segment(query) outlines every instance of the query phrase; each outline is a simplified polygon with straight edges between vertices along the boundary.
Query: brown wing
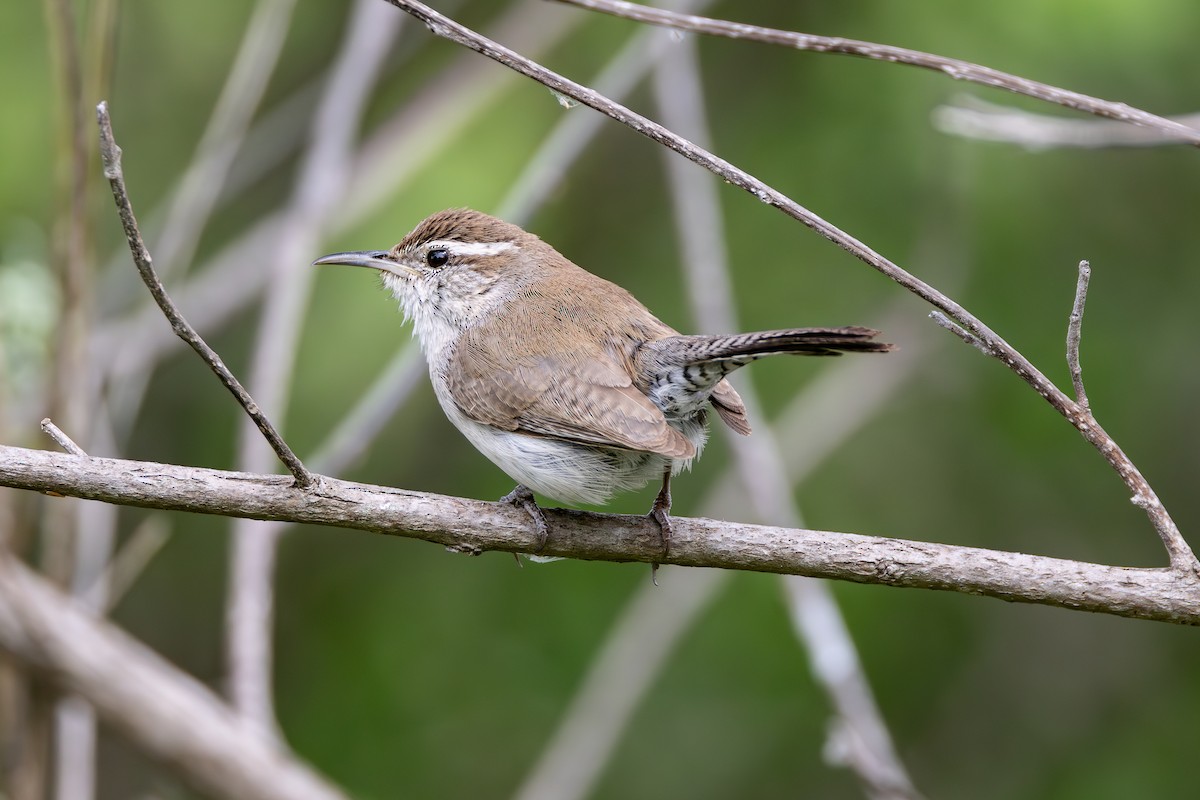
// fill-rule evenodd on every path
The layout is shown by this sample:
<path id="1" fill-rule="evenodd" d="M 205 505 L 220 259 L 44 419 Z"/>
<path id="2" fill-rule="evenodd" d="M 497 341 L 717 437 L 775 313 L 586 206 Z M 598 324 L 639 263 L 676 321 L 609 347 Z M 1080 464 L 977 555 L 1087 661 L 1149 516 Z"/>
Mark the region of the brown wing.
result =
<path id="1" fill-rule="evenodd" d="M 472 420 L 504 429 L 589 444 L 652 452 L 681 460 L 695 456 L 695 447 L 680 432 L 669 426 L 661 411 L 632 384 L 628 370 L 615 352 L 605 348 L 581 350 L 548 347 L 559 352 L 535 355 L 516 361 L 502 349 L 507 345 L 488 335 L 486 327 L 464 332 L 450 363 L 450 394 L 460 410 Z"/>

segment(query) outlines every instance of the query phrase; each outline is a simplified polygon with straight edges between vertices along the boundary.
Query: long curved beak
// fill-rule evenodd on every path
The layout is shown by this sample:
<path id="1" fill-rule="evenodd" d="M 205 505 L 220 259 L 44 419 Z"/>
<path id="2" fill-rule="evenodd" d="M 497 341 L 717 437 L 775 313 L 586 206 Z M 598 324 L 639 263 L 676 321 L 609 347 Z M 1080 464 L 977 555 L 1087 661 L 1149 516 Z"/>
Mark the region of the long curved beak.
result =
<path id="1" fill-rule="evenodd" d="M 419 274 L 416 270 L 398 263 L 390 257 L 390 251 L 350 251 L 326 255 L 314 261 L 312 265 L 341 265 L 363 267 L 381 270 L 402 277 Z"/>

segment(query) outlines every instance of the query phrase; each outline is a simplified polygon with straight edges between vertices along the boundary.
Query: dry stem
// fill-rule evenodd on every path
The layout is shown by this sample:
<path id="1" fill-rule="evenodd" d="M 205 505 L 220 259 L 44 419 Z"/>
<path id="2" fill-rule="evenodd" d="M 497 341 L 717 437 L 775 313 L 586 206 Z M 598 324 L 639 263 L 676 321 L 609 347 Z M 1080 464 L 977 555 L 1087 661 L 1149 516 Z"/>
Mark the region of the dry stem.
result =
<path id="1" fill-rule="evenodd" d="M 679 13 L 617 0 L 557 0 L 565 3 L 645 23 L 664 26 L 691 32 L 789 47 L 797 50 L 848 55 L 887 62 L 905 64 L 940 72 L 951 78 L 997 88 L 1098 116 L 1154 129 L 1165 139 L 1200 146 L 1200 131 L 1187 125 L 1119 103 L 1104 100 L 1035 81 L 969 62 L 894 46 L 843 38 L 813 35 Z"/>
<path id="2" fill-rule="evenodd" d="M 262 433 L 280 460 L 294 476 L 297 486 L 303 488 L 312 485 L 314 478 L 292 451 L 238 380 L 183 316 L 168 295 L 154 270 L 151 257 L 140 234 L 126 190 L 121 163 L 121 151 L 114 139 L 106 101 L 97 106 L 97 116 L 100 129 L 100 150 L 105 175 L 110 184 L 119 214 L 134 261 L 143 280 L 176 334 L 195 350 L 237 400 Z"/>

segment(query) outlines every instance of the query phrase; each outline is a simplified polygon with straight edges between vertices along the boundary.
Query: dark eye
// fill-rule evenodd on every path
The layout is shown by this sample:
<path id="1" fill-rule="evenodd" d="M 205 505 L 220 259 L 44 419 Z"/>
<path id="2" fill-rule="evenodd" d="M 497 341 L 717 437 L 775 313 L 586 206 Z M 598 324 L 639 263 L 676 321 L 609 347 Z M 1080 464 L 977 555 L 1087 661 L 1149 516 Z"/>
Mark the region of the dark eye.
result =
<path id="1" fill-rule="evenodd" d="M 432 249 L 426 253 L 426 262 L 432 268 L 440 268 L 446 265 L 449 259 L 449 252 L 445 249 Z"/>

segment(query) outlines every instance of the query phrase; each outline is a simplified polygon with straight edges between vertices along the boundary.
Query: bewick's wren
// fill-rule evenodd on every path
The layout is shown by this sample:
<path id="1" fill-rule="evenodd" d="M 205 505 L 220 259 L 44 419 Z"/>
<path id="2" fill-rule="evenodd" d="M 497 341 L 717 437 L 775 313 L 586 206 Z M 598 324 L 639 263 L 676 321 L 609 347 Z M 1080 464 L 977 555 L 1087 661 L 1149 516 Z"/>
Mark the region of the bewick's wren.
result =
<path id="1" fill-rule="evenodd" d="M 665 556 L 670 538 L 670 479 L 700 454 L 707 437 L 708 405 L 739 435 L 751 432 L 742 400 L 724 376 L 759 357 L 774 354 L 837 355 L 842 351 L 886 352 L 894 345 L 871 341 L 879 332 L 861 327 L 791 329 L 731 335 L 681 335 L 658 319 L 627 291 L 584 270 L 522 228 L 473 210 L 457 209 L 430 215 L 390 250 L 334 253 L 313 262 L 375 268 L 412 321 L 429 366 L 434 391 L 447 417 L 477 449 L 520 484 L 504 500 L 524 507 L 534 519 L 542 546 L 549 530 L 530 490 L 567 503 L 602 504 L 615 492 L 638 488 L 661 476 L 662 484 L 650 514 L 661 526 Z"/>

